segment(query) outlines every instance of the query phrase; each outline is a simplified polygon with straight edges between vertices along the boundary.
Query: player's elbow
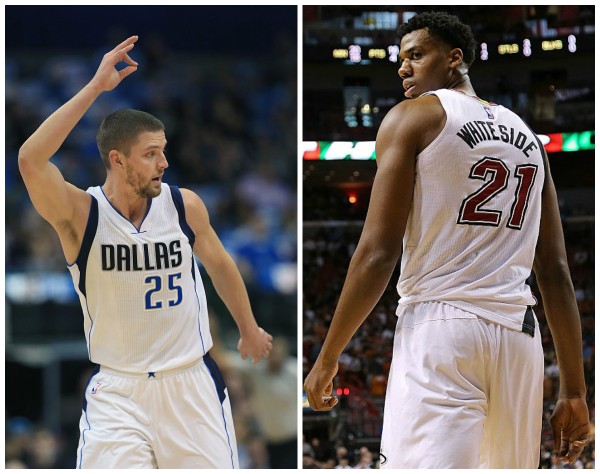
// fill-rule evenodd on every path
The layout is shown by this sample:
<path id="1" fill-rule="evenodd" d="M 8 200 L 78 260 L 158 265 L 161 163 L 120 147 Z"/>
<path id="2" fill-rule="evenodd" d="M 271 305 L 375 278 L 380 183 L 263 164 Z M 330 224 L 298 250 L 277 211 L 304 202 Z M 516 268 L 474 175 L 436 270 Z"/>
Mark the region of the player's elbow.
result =
<path id="1" fill-rule="evenodd" d="M 376 273 L 391 273 L 396 264 L 399 257 L 399 252 L 395 249 L 382 247 L 376 248 L 368 248 L 357 249 L 359 265 L 363 266 L 365 270 Z"/>
<path id="2" fill-rule="evenodd" d="M 35 156 L 33 152 L 27 144 L 27 142 L 23 144 L 19 150 L 18 157 L 18 164 L 19 170 L 21 174 L 24 178 L 26 177 L 36 170 L 36 163 Z"/>
<path id="3" fill-rule="evenodd" d="M 553 288 L 572 285 L 567 258 L 546 258 L 536 257 L 533 269 L 535 273 L 537 282 L 541 287 L 548 288 Z"/>
<path id="4" fill-rule="evenodd" d="M 31 156 L 25 144 L 19 149 L 18 158 L 18 165 L 20 173 L 24 177 L 31 173 L 32 167 L 32 160 Z"/>

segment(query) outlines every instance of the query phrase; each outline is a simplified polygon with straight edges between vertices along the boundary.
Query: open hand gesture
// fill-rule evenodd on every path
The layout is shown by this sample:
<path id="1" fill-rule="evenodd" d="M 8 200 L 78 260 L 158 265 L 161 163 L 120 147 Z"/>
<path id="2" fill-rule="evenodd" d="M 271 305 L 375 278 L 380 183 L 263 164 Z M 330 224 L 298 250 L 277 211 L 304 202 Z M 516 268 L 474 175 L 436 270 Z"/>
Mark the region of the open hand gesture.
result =
<path id="1" fill-rule="evenodd" d="M 132 59 L 128 54 L 134 47 L 134 43 L 138 40 L 138 36 L 131 36 L 112 50 L 105 54 L 97 71 L 91 82 L 94 85 L 101 91 L 109 91 L 113 89 L 126 77 L 137 70 L 138 63 Z M 128 66 L 120 70 L 116 70 L 116 65 L 121 62 L 125 62 Z"/>

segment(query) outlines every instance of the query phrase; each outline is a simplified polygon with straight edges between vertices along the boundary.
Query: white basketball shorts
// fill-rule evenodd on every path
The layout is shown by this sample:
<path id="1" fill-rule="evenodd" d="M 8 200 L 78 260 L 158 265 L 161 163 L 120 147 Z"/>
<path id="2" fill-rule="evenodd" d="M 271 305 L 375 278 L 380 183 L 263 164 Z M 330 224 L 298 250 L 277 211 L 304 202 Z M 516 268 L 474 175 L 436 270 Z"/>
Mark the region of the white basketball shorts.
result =
<path id="1" fill-rule="evenodd" d="M 438 302 L 425 302 L 406 306 L 400 313 L 395 335 L 393 357 L 386 396 L 380 460 L 382 468 L 537 468 L 539 463 L 541 430 L 543 411 L 543 384 L 544 362 L 539 327 L 536 320 L 534 336 L 508 329 L 452 306 Z"/>
<path id="2" fill-rule="evenodd" d="M 84 406 L 80 422 L 80 436 L 77 454 L 77 468 L 239 468 L 236 441 L 229 399 L 223 379 L 217 366 L 208 354 L 197 362 L 188 366 L 168 371 L 143 374 L 127 374 L 102 367 L 91 377 L 84 394 Z"/>

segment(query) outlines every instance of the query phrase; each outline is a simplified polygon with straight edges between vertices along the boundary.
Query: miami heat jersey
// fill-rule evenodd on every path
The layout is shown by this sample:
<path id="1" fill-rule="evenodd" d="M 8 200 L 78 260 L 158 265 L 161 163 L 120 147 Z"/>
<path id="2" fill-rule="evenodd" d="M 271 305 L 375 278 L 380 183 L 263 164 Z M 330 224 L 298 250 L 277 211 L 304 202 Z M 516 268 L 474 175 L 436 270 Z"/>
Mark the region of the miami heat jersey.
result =
<path id="1" fill-rule="evenodd" d="M 516 330 L 525 330 L 527 307 L 537 303 L 525 281 L 530 276 L 538 237 L 541 212 L 541 192 L 545 176 L 542 145 L 537 137 L 518 116 L 506 108 L 454 90 L 439 90 L 428 93 L 438 97 L 446 113 L 446 124 L 437 138 L 417 156 L 414 195 L 403 243 L 400 278 L 397 287 L 400 297 L 398 313 L 405 304 L 426 301 L 441 301 L 478 315 L 488 320 Z"/>
<path id="2" fill-rule="evenodd" d="M 152 199 L 147 215 L 138 229 L 111 204 L 99 186 L 86 190 L 92 197 L 92 204 L 81 248 L 75 263 L 69 267 L 84 313 L 84 326 L 90 361 L 124 372 L 158 372 L 183 366 L 201 358 L 212 346 L 205 293 L 199 270 L 193 255 L 194 234 L 186 221 L 183 199 L 179 188 L 162 183 L 161 195 Z"/>

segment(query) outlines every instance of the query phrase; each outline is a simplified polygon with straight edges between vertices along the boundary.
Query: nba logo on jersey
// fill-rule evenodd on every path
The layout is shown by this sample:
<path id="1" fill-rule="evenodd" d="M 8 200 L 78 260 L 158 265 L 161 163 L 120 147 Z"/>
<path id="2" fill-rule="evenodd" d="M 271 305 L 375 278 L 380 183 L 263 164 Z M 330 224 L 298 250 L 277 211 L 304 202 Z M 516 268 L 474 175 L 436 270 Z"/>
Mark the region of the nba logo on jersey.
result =
<path id="1" fill-rule="evenodd" d="M 92 388 L 91 392 L 92 394 L 96 394 L 97 392 L 98 390 L 99 392 L 99 388 L 101 384 L 102 383 L 98 383 Z"/>
<path id="2" fill-rule="evenodd" d="M 486 112 L 489 119 L 494 119 L 494 116 L 490 108 L 486 106 L 484 107 L 483 107 Z"/>

